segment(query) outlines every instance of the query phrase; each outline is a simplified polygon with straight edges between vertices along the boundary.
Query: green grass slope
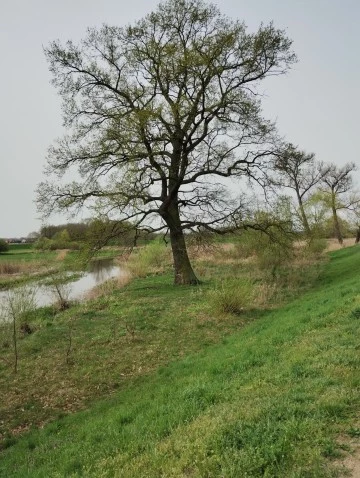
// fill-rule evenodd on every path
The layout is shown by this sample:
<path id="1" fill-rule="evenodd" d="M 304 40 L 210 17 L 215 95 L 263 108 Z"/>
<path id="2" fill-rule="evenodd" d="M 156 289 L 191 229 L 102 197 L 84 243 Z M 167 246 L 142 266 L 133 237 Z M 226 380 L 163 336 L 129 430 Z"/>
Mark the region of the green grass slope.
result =
<path id="1" fill-rule="evenodd" d="M 94 405 L 89 410 L 65 417 L 26 435 L 0 454 L 0 477 L 60 477 L 64 476 L 107 477 L 237 477 L 315 478 L 340 476 L 335 459 L 348 449 L 347 438 L 359 436 L 356 419 L 360 406 L 360 355 L 359 340 L 360 318 L 360 248 L 355 247 L 332 253 L 330 261 L 312 290 L 278 310 L 268 312 L 222 342 L 160 369 L 156 373 L 136 379 L 129 387 Z M 188 289 L 178 299 L 185 302 Z"/>

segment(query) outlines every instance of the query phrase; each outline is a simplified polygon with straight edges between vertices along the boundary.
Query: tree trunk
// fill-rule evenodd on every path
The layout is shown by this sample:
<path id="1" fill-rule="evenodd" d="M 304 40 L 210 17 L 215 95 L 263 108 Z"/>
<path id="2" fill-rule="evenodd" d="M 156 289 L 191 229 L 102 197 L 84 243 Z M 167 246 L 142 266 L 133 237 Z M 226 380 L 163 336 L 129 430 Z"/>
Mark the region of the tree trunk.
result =
<path id="1" fill-rule="evenodd" d="M 170 231 L 170 238 L 173 256 L 175 277 L 174 279 L 174 283 L 180 285 L 195 285 L 200 283 L 196 276 L 192 268 L 188 255 L 186 247 L 184 235 L 182 230 L 179 231 L 177 230 Z"/>
<path id="2" fill-rule="evenodd" d="M 172 249 L 174 268 L 175 275 L 174 279 L 174 283 L 178 285 L 196 285 L 200 283 L 195 274 L 191 265 L 186 246 L 184 234 L 182 229 L 179 215 L 178 206 L 175 204 L 169 208 L 167 213 L 163 216 L 169 228 L 170 234 L 170 240 Z"/>
<path id="3" fill-rule="evenodd" d="M 343 245 L 343 239 L 337 214 L 335 203 L 335 197 L 333 193 L 332 198 L 332 210 L 333 220 L 334 224 L 335 234 L 338 240 L 339 244 Z"/>
<path id="4" fill-rule="evenodd" d="M 298 200 L 301 217 L 303 225 L 306 235 L 310 237 L 311 235 L 311 230 L 306 216 L 301 196 L 298 193 Z"/>
<path id="5" fill-rule="evenodd" d="M 359 225 L 356 233 L 356 235 L 355 244 L 356 244 L 360 243 L 360 227 Z"/>

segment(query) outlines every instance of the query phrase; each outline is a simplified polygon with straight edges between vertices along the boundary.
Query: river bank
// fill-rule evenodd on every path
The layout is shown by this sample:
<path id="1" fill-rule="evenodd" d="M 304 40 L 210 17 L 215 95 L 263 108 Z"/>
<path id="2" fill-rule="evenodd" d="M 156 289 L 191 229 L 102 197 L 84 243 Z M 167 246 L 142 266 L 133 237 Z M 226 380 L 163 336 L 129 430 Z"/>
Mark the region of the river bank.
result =
<path id="1" fill-rule="evenodd" d="M 296 297 L 289 300 L 288 289 L 280 302 L 278 296 L 270 302 L 246 308 L 237 313 L 220 312 L 216 301 L 219 281 L 231 275 L 240 283 L 246 276 L 259 281 L 261 276 L 254 276 L 254 261 L 240 262 L 223 255 L 195 261 L 205 280 L 200 287 L 174 287 L 170 273 L 152 275 L 131 281 L 123 288 L 115 288 L 107 294 L 60 313 L 48 308 L 41 309 L 29 319 L 35 331 L 21 338 L 18 374 L 11 371 L 12 350 L 3 347 L 1 353 L 0 382 L 3 398 L 1 405 L 3 448 L 0 470 L 5 476 L 63 476 L 184 476 L 191 468 L 193 476 L 270 476 L 335 476 L 333 458 L 339 458 L 345 449 L 338 437 L 357 433 L 353 420 L 358 412 L 358 381 L 359 357 L 356 353 L 359 320 L 358 267 L 360 251 L 357 247 L 333 252 L 328 263 L 322 261 L 320 277 L 307 267 L 299 274 L 306 283 L 306 289 L 297 288 Z"/>

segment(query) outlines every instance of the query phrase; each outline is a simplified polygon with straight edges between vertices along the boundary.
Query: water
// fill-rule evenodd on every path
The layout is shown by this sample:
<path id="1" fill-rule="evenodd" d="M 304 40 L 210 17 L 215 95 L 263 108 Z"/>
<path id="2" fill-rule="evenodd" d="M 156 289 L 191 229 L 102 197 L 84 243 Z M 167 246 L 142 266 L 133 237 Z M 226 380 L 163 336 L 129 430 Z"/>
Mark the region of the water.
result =
<path id="1" fill-rule="evenodd" d="M 64 294 L 68 300 L 82 300 L 84 297 L 91 289 L 112 278 L 119 277 L 122 272 L 120 268 L 114 265 L 112 259 L 101 259 L 90 262 L 89 271 L 85 273 L 78 279 L 62 286 L 62 290 L 64 290 Z M 35 290 L 35 301 L 37 307 L 48 306 L 56 302 L 56 296 L 50 286 L 42 285 L 40 281 L 34 286 Z M 8 291 L 0 291 L 0 306 L 4 303 L 8 295 Z"/>

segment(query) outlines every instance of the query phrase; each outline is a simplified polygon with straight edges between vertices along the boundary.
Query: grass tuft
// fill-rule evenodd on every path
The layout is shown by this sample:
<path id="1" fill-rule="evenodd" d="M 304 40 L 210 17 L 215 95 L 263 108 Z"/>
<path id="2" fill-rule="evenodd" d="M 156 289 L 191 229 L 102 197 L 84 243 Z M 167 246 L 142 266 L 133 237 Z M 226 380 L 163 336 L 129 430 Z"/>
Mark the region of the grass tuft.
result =
<path id="1" fill-rule="evenodd" d="M 216 285 L 214 289 L 209 292 L 209 300 L 214 310 L 218 313 L 228 313 L 237 315 L 242 313 L 251 308 L 255 308 L 255 302 L 256 286 L 251 280 L 238 278 L 238 279 L 223 280 L 220 284 Z"/>

